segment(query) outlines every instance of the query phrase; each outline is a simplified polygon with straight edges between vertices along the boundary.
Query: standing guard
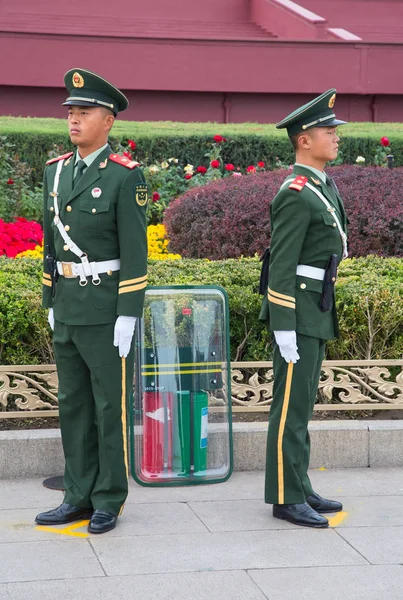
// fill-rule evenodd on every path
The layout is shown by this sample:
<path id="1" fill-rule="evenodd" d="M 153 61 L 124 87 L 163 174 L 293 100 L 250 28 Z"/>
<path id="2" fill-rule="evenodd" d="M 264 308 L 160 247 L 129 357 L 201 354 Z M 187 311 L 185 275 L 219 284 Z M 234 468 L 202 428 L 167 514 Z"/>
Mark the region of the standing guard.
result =
<path id="1" fill-rule="evenodd" d="M 271 230 L 271 248 L 268 279 L 263 287 L 264 296 L 260 318 L 274 334 L 274 353 L 273 357 L 274 377 L 273 400 L 270 415 L 267 448 L 265 502 L 273 505 L 273 516 L 298 525 L 313 527 L 328 527 L 328 521 L 321 513 L 340 511 L 343 506 L 338 502 L 324 499 L 314 492 L 308 474 L 310 447 L 308 424 L 313 412 L 326 342 L 338 336 L 338 328 L 334 292 L 338 264 L 342 258 L 347 256 L 347 221 L 342 200 L 334 183 L 323 170 L 327 161 L 337 158 L 339 138 L 335 129 L 346 122 L 337 120 L 333 109 L 337 90 L 331 89 L 295 111 L 276 125 L 278 129 L 286 128 L 296 154 L 296 162 L 292 172 L 283 183 L 270 208 Z"/>
<path id="2" fill-rule="evenodd" d="M 42 525 L 53 525 L 90 517 L 89 532 L 102 533 L 114 528 L 128 494 L 127 408 L 133 385 L 134 356 L 132 339 L 137 319 L 142 316 L 147 274 L 146 210 L 148 197 L 147 185 L 138 163 L 113 153 L 108 143 L 108 136 L 117 114 L 127 108 L 128 100 L 122 92 L 97 74 L 83 69 L 73 69 L 67 72 L 64 79 L 69 95 L 64 105 L 68 107 L 69 137 L 78 150 L 48 161 L 44 176 L 44 239 L 43 306 L 49 309 L 49 322 L 53 330 L 53 340 L 59 380 L 59 408 L 62 439 L 66 465 L 64 477 L 65 495 L 63 504 L 54 510 L 39 514 L 35 521 Z"/>

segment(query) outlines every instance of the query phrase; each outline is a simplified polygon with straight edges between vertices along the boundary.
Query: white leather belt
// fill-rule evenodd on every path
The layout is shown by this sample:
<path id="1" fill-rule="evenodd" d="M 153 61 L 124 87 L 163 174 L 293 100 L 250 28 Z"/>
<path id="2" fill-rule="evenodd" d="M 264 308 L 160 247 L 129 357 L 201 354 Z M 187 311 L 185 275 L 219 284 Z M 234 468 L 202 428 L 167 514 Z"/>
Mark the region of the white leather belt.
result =
<path id="1" fill-rule="evenodd" d="M 325 269 L 318 268 L 306 265 L 298 265 L 297 267 L 296 274 L 302 276 L 318 280 L 323 281 L 325 276 Z"/>
<path id="2" fill-rule="evenodd" d="M 113 272 L 120 270 L 120 259 L 115 259 L 111 260 L 94 262 L 88 262 L 90 261 L 80 263 L 70 262 L 57 262 L 57 268 L 59 275 L 60 275 L 66 278 L 75 278 L 80 277 L 80 285 L 85 286 L 88 282 L 86 277 L 92 277 L 92 283 L 95 285 L 99 285 L 100 281 L 99 274 L 107 273 L 109 271 Z"/>

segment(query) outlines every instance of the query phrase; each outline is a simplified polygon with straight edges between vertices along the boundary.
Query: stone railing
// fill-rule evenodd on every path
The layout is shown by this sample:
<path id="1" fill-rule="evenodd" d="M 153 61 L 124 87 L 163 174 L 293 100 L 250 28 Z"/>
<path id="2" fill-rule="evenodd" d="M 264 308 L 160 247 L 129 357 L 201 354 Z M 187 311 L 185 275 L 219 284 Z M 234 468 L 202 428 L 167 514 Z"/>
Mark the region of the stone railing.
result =
<path id="1" fill-rule="evenodd" d="M 356 360 L 358 361 L 324 361 L 315 409 L 323 411 L 335 411 L 403 409 L 403 360 Z M 57 391 L 58 379 L 55 365 L 23 366 L 0 366 L 0 419 L 13 418 L 54 417 L 58 415 Z M 231 381 L 232 407 L 234 412 L 269 412 L 272 398 L 273 374 L 272 362 L 231 362 Z M 212 404 L 217 406 L 216 410 L 220 410 L 213 397 Z"/>

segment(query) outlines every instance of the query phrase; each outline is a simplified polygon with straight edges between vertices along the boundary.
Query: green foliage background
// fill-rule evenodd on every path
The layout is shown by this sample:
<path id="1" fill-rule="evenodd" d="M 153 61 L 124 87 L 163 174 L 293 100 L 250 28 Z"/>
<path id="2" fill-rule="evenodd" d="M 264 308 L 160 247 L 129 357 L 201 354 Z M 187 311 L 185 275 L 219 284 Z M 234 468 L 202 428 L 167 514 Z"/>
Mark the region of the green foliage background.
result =
<path id="1" fill-rule="evenodd" d="M 243 167 L 262 161 L 274 168 L 277 157 L 285 164 L 291 164 L 293 160 L 293 152 L 287 137 L 283 131 L 276 130 L 274 125 L 253 123 L 239 124 L 150 122 L 138 123 L 117 120 L 112 131 L 111 142 L 114 148 L 128 139 L 133 139 L 138 146 L 133 156 L 142 163 L 159 162 L 170 157 L 178 158 L 182 164 L 207 165 L 205 156 L 214 135 L 219 134 L 227 137 L 228 141 L 222 145 L 222 157 L 224 161 Z M 65 152 L 73 150 L 68 136 L 66 122 L 62 119 L 44 119 L 0 117 L 0 135 L 6 135 L 8 141 L 17 148 L 20 159 L 28 163 L 32 168 L 33 184 L 41 182 L 44 165 L 48 157 L 48 152 L 56 146 L 63 147 Z M 374 164 L 376 152 L 381 137 L 387 136 L 390 140 L 396 166 L 403 166 L 403 123 L 351 123 L 338 129 L 343 141 L 340 146 L 344 163 L 354 164 L 358 155 L 365 156 L 367 165 Z"/>
<path id="2" fill-rule="evenodd" d="M 403 260 L 396 258 L 383 258 L 372 256 L 366 258 L 348 259 L 342 262 L 337 285 L 337 302 L 339 313 L 341 336 L 328 344 L 327 359 L 400 359 L 403 355 Z M 259 277 L 260 261 L 255 258 L 211 262 L 204 260 L 151 261 L 149 267 L 149 285 L 199 284 L 220 285 L 228 292 L 230 308 L 231 360 L 267 360 L 271 358 L 272 349 L 269 334 L 258 320 L 261 298 L 257 292 Z M 12 259 L 0 258 L 0 364 L 38 364 L 54 362 L 51 343 L 51 333 L 47 323 L 46 311 L 41 308 L 41 275 L 42 267 L 39 261 L 31 259 Z"/>

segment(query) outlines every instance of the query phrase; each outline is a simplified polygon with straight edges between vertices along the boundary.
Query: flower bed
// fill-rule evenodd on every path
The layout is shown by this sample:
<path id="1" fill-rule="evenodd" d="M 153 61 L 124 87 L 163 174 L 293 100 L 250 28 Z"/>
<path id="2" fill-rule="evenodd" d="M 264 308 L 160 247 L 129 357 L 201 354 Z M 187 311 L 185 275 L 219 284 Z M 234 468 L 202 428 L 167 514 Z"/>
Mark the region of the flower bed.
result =
<path id="1" fill-rule="evenodd" d="M 11 223 L 6 223 L 0 218 L 0 254 L 10 258 L 29 258 L 42 259 L 43 255 L 43 233 L 41 225 L 34 221 L 29 221 L 20 217 Z M 151 260 L 176 260 L 182 257 L 178 254 L 168 252 L 168 246 L 169 242 L 164 225 L 161 224 L 157 225 L 151 225 L 147 227 L 148 255 Z"/>

